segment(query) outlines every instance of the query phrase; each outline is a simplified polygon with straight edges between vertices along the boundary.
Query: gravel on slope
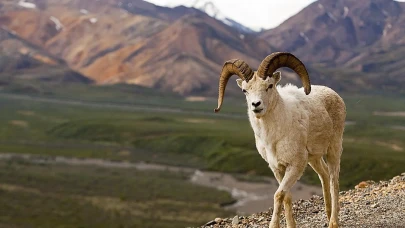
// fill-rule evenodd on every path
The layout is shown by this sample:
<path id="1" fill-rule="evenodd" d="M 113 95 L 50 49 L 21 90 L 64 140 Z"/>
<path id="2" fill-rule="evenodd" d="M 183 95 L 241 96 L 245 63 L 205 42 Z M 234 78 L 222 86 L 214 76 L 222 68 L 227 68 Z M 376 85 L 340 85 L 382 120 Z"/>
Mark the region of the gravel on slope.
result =
<path id="1" fill-rule="evenodd" d="M 381 181 L 377 183 L 372 181 L 361 182 L 352 190 L 340 192 L 340 196 L 339 200 L 340 204 L 339 223 L 340 227 L 373 228 L 405 228 L 405 172 L 397 176 L 388 181 Z M 294 217 L 297 223 L 297 227 L 301 228 L 328 227 L 327 219 L 324 207 L 323 198 L 319 196 L 314 196 L 308 200 L 299 200 L 293 203 Z M 218 228 L 222 227 L 231 228 L 257 228 L 268 227 L 271 218 L 272 208 L 264 212 L 253 214 L 249 216 L 236 216 L 232 218 L 217 218 L 203 226 L 205 228 Z M 286 227 L 284 217 L 282 217 L 282 227 Z"/>

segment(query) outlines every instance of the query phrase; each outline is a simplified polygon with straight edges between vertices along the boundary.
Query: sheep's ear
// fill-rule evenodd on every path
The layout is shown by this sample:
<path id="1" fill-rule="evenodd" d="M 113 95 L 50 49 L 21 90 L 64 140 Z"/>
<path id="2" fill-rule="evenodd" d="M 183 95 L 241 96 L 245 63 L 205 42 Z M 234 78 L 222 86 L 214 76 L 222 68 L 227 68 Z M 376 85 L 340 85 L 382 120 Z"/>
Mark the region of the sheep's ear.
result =
<path id="1" fill-rule="evenodd" d="M 242 88 L 242 84 L 243 80 L 241 79 L 236 79 L 237 85 L 241 88 Z"/>
<path id="2" fill-rule="evenodd" d="M 281 78 L 281 73 L 282 72 L 278 71 L 274 73 L 273 72 L 272 79 L 273 77 L 276 85 L 280 80 Z"/>

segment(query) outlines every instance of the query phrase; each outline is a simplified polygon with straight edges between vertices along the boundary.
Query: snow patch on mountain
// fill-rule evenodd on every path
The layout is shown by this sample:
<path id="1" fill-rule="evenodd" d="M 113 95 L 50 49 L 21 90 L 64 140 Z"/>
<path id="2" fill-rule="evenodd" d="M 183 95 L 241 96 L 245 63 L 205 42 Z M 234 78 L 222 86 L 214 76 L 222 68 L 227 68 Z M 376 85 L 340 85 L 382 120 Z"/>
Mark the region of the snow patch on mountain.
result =
<path id="1" fill-rule="evenodd" d="M 33 9 L 37 7 L 36 6 L 34 3 L 26 2 L 26 0 L 21 0 L 18 2 L 18 6 L 19 5 L 25 8 L 29 8 Z"/>
<path id="2" fill-rule="evenodd" d="M 59 19 L 53 16 L 52 17 L 51 15 L 50 20 L 55 23 L 55 27 L 57 31 L 61 30 L 63 28 L 63 24 L 61 23 Z"/>
<path id="3" fill-rule="evenodd" d="M 93 24 L 97 23 L 98 19 L 96 18 L 90 18 L 89 21 Z"/>
<path id="4" fill-rule="evenodd" d="M 349 12 L 349 9 L 346 5 L 344 8 L 343 18 L 346 18 L 347 17 Z"/>
<path id="5" fill-rule="evenodd" d="M 330 18 L 335 22 L 337 22 L 338 21 L 336 17 L 330 12 L 327 12 L 327 14 L 329 17 Z"/>
<path id="6" fill-rule="evenodd" d="M 191 7 L 198 9 L 204 12 L 210 16 L 216 19 L 221 21 L 229 26 L 236 28 L 239 31 L 245 33 L 251 33 L 255 32 L 254 30 L 243 25 L 227 17 L 216 7 L 214 3 L 209 0 L 194 0 L 192 4 L 191 3 Z"/>
<path id="7" fill-rule="evenodd" d="M 88 14 L 90 12 L 88 10 L 84 9 L 80 9 L 80 13 L 84 14 Z"/>
<path id="8" fill-rule="evenodd" d="M 225 24 L 236 29 L 241 33 L 252 33 L 261 31 L 264 28 L 258 27 L 250 28 L 234 20 L 223 14 L 219 7 L 215 5 L 213 0 L 180 0 L 172 1 L 166 0 L 168 1 L 160 0 L 145 0 L 157 5 L 166 7 L 173 8 L 180 6 L 189 7 L 197 9 L 218 20 L 223 22 Z"/>
<path id="9" fill-rule="evenodd" d="M 310 40 L 309 39 L 304 32 L 300 32 L 300 36 L 308 43 Z"/>

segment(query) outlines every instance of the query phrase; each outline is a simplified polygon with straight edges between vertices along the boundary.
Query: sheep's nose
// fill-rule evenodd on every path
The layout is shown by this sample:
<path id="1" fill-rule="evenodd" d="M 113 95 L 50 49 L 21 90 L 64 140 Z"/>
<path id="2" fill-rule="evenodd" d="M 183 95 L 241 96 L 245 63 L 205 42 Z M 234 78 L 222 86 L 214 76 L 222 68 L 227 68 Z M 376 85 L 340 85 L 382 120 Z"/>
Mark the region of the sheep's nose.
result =
<path id="1" fill-rule="evenodd" d="M 258 107 L 261 103 L 260 101 L 256 102 L 252 102 L 252 104 L 254 107 Z"/>

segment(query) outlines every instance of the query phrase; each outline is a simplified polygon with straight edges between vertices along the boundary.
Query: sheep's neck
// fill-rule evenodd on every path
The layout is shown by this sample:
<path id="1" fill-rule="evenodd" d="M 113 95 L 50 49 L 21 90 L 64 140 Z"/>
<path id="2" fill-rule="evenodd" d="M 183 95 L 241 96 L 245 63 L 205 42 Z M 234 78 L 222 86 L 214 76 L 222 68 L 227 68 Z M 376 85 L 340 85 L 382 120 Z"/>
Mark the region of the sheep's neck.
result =
<path id="1" fill-rule="evenodd" d="M 260 119 L 256 118 L 254 114 L 249 114 L 249 119 L 252 127 L 255 134 L 256 144 L 258 151 L 266 162 L 268 162 L 271 167 L 277 167 L 278 163 L 277 158 L 277 153 L 275 149 L 275 146 L 279 140 L 280 140 L 284 137 L 283 133 L 283 129 L 288 125 L 288 120 L 289 118 L 283 98 L 279 94 L 277 90 L 273 95 L 272 99 L 269 104 L 266 114 L 262 117 Z"/>

